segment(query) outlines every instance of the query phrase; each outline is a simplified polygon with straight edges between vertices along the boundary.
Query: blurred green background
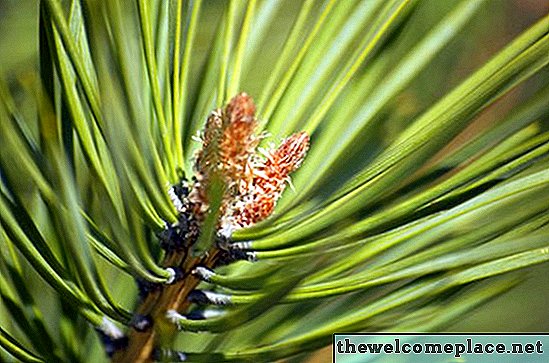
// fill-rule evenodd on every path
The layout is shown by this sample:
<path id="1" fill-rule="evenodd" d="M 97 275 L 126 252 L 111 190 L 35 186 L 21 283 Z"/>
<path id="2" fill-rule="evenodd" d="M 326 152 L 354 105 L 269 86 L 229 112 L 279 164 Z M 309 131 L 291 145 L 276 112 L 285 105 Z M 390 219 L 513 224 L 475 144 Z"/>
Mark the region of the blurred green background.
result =
<path id="1" fill-rule="evenodd" d="M 539 0 L 491 0 L 473 19 L 453 42 L 413 84 L 411 88 L 402 93 L 398 102 L 393 105 L 391 111 L 394 115 L 387 124 L 387 130 L 401 127 L 402 123 L 421 112 L 424 108 L 457 84 L 464 77 L 527 27 L 549 11 L 549 1 Z M 542 331 L 549 332 L 549 264 L 519 272 L 527 277 L 527 281 L 510 292 L 454 323 L 448 330 L 455 331 Z M 0 72 L 9 78 L 24 75 L 26 71 L 35 69 L 37 62 L 37 1 L 0 0 Z M 242 88 L 253 95 L 268 75 L 270 64 L 282 45 L 289 25 L 293 22 L 299 2 L 285 0 L 288 4 L 282 7 L 284 11 L 277 15 L 276 29 L 268 29 L 270 41 L 266 44 L 256 44 L 261 50 L 259 59 L 247 60 L 254 63 L 254 72 L 246 75 Z M 445 9 L 450 7 L 453 0 L 431 0 L 420 3 L 414 18 L 397 37 L 418 37 L 438 20 Z M 510 93 L 482 114 L 480 118 L 467 129 L 463 137 L 479 128 L 497 122 L 501 113 L 511 109 L 522 98 L 529 94 L 530 82 L 539 82 L 538 78 L 534 78 Z M 216 20 L 223 5 L 220 0 L 216 1 L 209 0 L 205 3 L 204 16 L 200 17 L 203 23 L 199 26 L 198 41 L 203 47 L 197 47 L 194 57 L 201 58 L 207 51 L 216 27 Z M 407 42 L 395 42 L 395 52 L 405 52 L 407 49 L 398 49 L 398 44 L 411 44 Z"/>

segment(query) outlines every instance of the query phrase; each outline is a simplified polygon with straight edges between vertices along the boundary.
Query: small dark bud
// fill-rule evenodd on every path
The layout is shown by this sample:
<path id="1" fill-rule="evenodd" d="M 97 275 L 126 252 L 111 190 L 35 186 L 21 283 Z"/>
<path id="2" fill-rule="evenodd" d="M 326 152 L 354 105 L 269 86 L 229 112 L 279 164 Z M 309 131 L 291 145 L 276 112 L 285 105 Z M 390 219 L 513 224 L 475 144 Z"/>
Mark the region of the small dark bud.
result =
<path id="1" fill-rule="evenodd" d="M 197 290 L 193 290 L 188 296 L 188 300 L 193 303 L 205 305 L 207 304 L 218 305 L 231 305 L 231 296 L 229 295 L 207 291 Z"/>
<path id="2" fill-rule="evenodd" d="M 193 310 L 186 315 L 187 318 L 191 320 L 202 320 L 206 319 L 205 315 L 203 310 Z"/>
<path id="3" fill-rule="evenodd" d="M 185 182 L 181 182 L 183 183 L 178 184 L 173 187 L 174 188 L 174 192 L 176 195 L 180 200 L 184 200 L 184 198 L 188 197 L 190 190 L 190 189 L 187 183 Z"/>
<path id="4" fill-rule="evenodd" d="M 162 286 L 162 284 L 152 282 L 141 279 L 136 279 L 139 292 L 139 297 L 142 299 L 146 298 L 150 293 L 156 292 L 160 290 Z"/>
<path id="5" fill-rule="evenodd" d="M 174 267 L 176 266 L 170 268 L 175 272 L 175 274 L 173 279 L 174 280 L 170 282 L 170 284 L 174 284 L 179 281 L 183 279 L 185 276 L 183 269 L 180 267 Z"/>
<path id="6" fill-rule="evenodd" d="M 249 260 L 249 254 L 247 251 L 237 250 L 239 249 L 234 249 L 230 251 L 231 258 L 232 257 L 235 261 L 240 260 Z"/>
<path id="7" fill-rule="evenodd" d="M 210 301 L 204 292 L 200 290 L 194 290 L 190 292 L 188 296 L 188 300 L 193 303 L 202 304 L 208 304 L 211 302 Z"/>
<path id="8" fill-rule="evenodd" d="M 254 252 L 239 250 L 241 249 L 232 249 L 227 250 L 222 250 L 222 251 L 216 263 L 215 267 L 227 265 L 237 261 L 248 261 L 253 262 L 256 260 Z"/>
<path id="9" fill-rule="evenodd" d="M 147 331 L 151 329 L 153 325 L 153 320 L 151 316 L 149 315 L 143 315 L 138 314 L 134 315 L 131 321 L 131 325 L 135 330 L 139 332 L 143 332 Z"/>
<path id="10" fill-rule="evenodd" d="M 181 214 L 178 222 L 171 225 L 167 225 L 165 229 L 158 234 L 158 239 L 159 237 L 161 247 L 168 252 L 175 251 L 180 251 L 184 249 L 186 244 L 186 235 L 188 231 L 188 223 L 187 219 L 184 214 Z"/>

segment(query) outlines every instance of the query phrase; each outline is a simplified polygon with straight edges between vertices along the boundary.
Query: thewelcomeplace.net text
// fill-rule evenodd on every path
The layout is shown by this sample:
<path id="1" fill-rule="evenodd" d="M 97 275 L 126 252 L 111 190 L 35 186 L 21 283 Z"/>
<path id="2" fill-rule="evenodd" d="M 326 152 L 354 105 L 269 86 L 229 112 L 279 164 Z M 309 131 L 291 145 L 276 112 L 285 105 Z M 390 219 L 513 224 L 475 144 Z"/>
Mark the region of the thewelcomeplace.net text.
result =
<path id="1" fill-rule="evenodd" d="M 338 354 L 443 354 L 452 355 L 456 358 L 460 358 L 464 354 L 543 354 L 543 343 L 539 340 L 533 341 L 529 343 L 504 343 L 500 342 L 486 343 L 481 343 L 475 342 L 473 338 L 466 338 L 463 342 L 455 343 L 441 343 L 431 342 L 417 343 L 403 342 L 398 337 L 387 343 L 372 342 L 356 343 L 345 337 L 345 339 L 335 341 L 334 351 Z"/>

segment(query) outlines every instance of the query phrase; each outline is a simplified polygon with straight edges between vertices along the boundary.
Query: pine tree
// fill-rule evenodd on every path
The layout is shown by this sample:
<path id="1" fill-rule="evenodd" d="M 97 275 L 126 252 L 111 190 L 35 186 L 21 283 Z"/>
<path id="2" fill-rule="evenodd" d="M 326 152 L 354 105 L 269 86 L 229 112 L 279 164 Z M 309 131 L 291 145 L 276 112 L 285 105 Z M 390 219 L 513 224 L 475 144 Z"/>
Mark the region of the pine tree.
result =
<path id="1" fill-rule="evenodd" d="M 37 6 L 37 63 L 6 66 L 0 74 L 0 360 L 32 362 L 273 361 L 289 357 L 306 361 L 311 353 L 330 344 L 332 333 L 347 331 L 436 331 L 524 281 L 523 269 L 549 260 L 549 151 L 548 114 L 549 16 L 527 23 L 514 39 L 494 41 L 486 31 L 503 20 L 500 1 L 333 0 L 273 1 L 116 1 L 42 0 Z"/>

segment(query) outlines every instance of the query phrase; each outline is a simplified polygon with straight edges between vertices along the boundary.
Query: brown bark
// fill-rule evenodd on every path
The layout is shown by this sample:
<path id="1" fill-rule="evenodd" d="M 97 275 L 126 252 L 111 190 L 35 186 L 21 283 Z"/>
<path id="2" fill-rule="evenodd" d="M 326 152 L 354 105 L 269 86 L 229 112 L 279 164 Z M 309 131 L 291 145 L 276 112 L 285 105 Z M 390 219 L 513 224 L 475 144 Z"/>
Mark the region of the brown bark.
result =
<path id="1" fill-rule="evenodd" d="M 163 266 L 170 266 L 179 265 L 183 271 L 183 278 L 170 285 L 164 285 L 157 291 L 149 293 L 141 302 L 135 313 L 143 316 L 150 315 L 153 323 L 151 328 L 143 332 L 139 331 L 132 327 L 128 335 L 128 344 L 125 349 L 115 352 L 112 359 L 112 363 L 148 363 L 153 362 L 152 357 L 153 351 L 159 344 L 159 338 L 173 336 L 176 332 L 176 326 L 166 319 L 166 312 L 171 309 L 175 310 L 181 313 L 185 313 L 191 304 L 187 299 L 189 293 L 193 291 L 201 281 L 190 273 L 197 266 L 213 267 L 219 254 L 219 249 L 213 248 L 203 257 L 190 257 L 190 251 L 170 255 L 165 258 Z"/>

